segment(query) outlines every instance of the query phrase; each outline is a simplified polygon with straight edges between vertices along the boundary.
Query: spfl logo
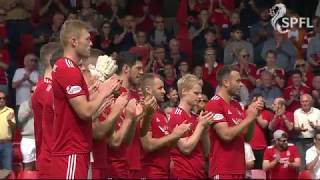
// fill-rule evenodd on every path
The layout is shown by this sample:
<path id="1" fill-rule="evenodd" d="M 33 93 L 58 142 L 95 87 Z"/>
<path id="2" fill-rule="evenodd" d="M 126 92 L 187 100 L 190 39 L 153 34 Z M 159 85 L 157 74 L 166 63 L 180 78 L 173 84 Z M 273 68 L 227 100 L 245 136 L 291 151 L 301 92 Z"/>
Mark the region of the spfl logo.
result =
<path id="1" fill-rule="evenodd" d="M 304 17 L 289 17 L 285 16 L 286 12 L 286 7 L 284 4 L 280 3 L 276 4 L 270 9 L 271 20 L 271 23 L 274 29 L 283 34 L 288 32 L 290 28 L 297 25 L 299 29 L 305 25 L 308 28 L 313 28 L 310 18 Z"/>

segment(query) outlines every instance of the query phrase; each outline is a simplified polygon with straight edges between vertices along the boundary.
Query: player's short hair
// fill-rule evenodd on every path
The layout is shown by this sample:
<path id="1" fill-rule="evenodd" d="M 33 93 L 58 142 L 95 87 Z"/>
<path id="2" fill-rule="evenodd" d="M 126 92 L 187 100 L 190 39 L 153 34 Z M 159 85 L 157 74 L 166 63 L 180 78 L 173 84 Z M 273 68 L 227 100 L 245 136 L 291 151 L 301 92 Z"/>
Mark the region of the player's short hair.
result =
<path id="1" fill-rule="evenodd" d="M 125 51 L 121 52 L 120 52 L 118 56 L 117 61 L 118 68 L 116 73 L 119 74 L 123 73 L 122 72 L 122 69 L 125 65 L 129 65 L 127 66 L 131 67 L 135 65 L 137 61 L 141 61 L 136 54 L 131 52 Z"/>
<path id="2" fill-rule="evenodd" d="M 161 80 L 163 79 L 158 75 L 153 73 L 145 73 L 142 78 L 140 84 L 142 91 L 145 95 L 146 91 L 147 90 L 145 90 L 147 86 L 152 86 L 154 82 L 155 79 L 157 78 Z"/>
<path id="3" fill-rule="evenodd" d="M 237 71 L 231 67 L 233 66 L 227 65 L 229 66 L 224 66 L 217 72 L 216 77 L 217 82 L 219 86 L 222 86 L 223 84 L 223 80 L 227 78 L 228 78 L 232 71 Z"/>
<path id="4" fill-rule="evenodd" d="M 191 74 L 186 74 L 186 75 L 179 79 L 177 83 L 178 93 L 180 97 L 182 94 L 182 90 L 184 89 L 189 90 L 193 88 L 195 84 L 199 84 L 200 86 L 200 80 L 195 75 Z"/>
<path id="5" fill-rule="evenodd" d="M 53 67 L 54 65 L 59 58 L 63 57 L 63 53 L 64 53 L 63 49 L 61 47 L 57 49 L 52 55 L 50 59 L 50 64 L 53 69 Z"/>
<path id="6" fill-rule="evenodd" d="M 74 36 L 78 38 L 79 38 L 82 31 L 84 30 L 88 30 L 88 25 L 84 22 L 80 20 L 68 20 L 66 21 L 65 21 L 61 28 L 60 33 L 60 40 L 62 45 L 65 46 L 68 44 L 68 41 L 70 37 Z"/>
<path id="7" fill-rule="evenodd" d="M 50 42 L 46 44 L 45 43 L 42 47 L 41 45 L 40 52 L 40 59 L 39 63 L 46 68 L 46 67 L 50 65 L 50 60 L 52 55 L 57 49 L 61 48 L 61 44 L 57 42 Z"/>

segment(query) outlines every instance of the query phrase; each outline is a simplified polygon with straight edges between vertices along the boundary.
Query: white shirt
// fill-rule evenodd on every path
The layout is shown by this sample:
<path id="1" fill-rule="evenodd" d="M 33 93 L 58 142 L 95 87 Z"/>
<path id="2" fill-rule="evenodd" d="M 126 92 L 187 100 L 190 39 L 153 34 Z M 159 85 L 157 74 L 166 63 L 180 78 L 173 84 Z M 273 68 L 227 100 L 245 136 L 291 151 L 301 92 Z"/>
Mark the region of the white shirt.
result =
<path id="1" fill-rule="evenodd" d="M 31 95 L 30 91 L 33 85 L 28 81 L 25 81 L 21 83 L 19 87 L 16 88 L 16 105 L 20 105 L 21 104 L 29 99 Z M 27 71 L 23 68 L 18 68 L 15 72 L 13 79 L 13 83 L 14 82 L 21 80 L 26 72 Z M 39 73 L 37 71 L 33 71 L 30 75 L 30 80 L 34 82 L 35 83 L 37 83 L 39 77 Z"/>
<path id="2" fill-rule="evenodd" d="M 315 146 L 313 146 L 309 148 L 306 152 L 305 161 L 306 159 L 306 164 L 309 164 L 311 162 L 316 158 L 317 154 L 317 150 Z M 314 167 L 313 171 L 312 169 L 311 171 L 313 175 L 313 179 L 320 179 L 320 160 L 318 157 L 318 160 L 315 166 Z"/>
<path id="3" fill-rule="evenodd" d="M 252 149 L 250 145 L 251 144 L 245 143 L 244 142 L 245 157 L 245 162 L 248 162 L 255 161 L 255 157 Z M 246 172 L 246 177 L 251 177 L 251 172 L 252 171 L 248 170 Z"/>
<path id="4" fill-rule="evenodd" d="M 301 108 L 297 109 L 294 113 L 294 126 L 297 127 L 302 127 L 303 124 L 303 127 L 308 129 L 307 131 L 303 132 L 298 136 L 301 138 L 313 138 L 314 133 L 314 129 L 310 126 L 309 121 L 313 122 L 314 125 L 320 125 L 320 110 L 316 108 L 312 107 L 310 111 L 306 113 Z"/>

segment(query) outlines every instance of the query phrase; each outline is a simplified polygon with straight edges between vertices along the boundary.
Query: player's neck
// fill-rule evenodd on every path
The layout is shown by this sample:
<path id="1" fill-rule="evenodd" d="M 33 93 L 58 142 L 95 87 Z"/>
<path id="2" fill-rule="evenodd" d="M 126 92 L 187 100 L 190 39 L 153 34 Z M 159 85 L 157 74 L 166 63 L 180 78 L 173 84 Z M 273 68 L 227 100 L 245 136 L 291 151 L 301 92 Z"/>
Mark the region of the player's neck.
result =
<path id="1" fill-rule="evenodd" d="M 130 89 L 131 87 L 127 77 L 125 76 L 127 75 L 122 74 L 120 75 L 119 76 L 120 80 L 122 80 L 122 85 L 121 86 L 127 89 Z"/>
<path id="2" fill-rule="evenodd" d="M 78 64 L 79 60 L 79 56 L 77 55 L 75 51 L 70 51 L 69 49 L 65 49 L 64 52 L 64 57 L 68 58 L 69 59 L 75 63 Z"/>
<path id="3" fill-rule="evenodd" d="M 183 99 L 181 99 L 179 105 L 177 106 L 183 109 L 183 110 L 189 114 L 190 114 L 192 107 Z"/>
<path id="4" fill-rule="evenodd" d="M 226 103 L 230 103 L 230 102 L 232 98 L 229 94 L 225 89 L 220 89 L 218 93 L 216 94 L 219 95 L 222 99 L 223 97 L 224 101 L 228 102 Z"/>
<path id="5" fill-rule="evenodd" d="M 52 70 L 51 68 L 46 68 L 44 74 L 44 78 L 47 78 L 52 79 L 52 78 L 51 74 Z"/>

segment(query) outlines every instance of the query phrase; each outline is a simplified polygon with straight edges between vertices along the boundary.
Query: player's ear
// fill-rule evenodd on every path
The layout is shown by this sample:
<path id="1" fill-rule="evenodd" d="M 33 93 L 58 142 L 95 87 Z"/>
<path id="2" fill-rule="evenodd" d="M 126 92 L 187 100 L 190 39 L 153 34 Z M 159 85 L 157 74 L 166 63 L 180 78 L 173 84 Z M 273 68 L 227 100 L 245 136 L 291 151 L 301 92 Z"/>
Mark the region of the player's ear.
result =
<path id="1" fill-rule="evenodd" d="M 122 71 L 122 72 L 126 74 L 127 73 L 130 71 L 130 67 L 126 64 L 124 66 L 123 64 Z"/>

